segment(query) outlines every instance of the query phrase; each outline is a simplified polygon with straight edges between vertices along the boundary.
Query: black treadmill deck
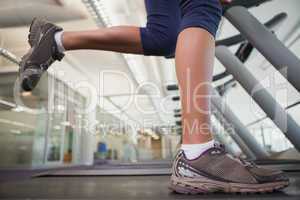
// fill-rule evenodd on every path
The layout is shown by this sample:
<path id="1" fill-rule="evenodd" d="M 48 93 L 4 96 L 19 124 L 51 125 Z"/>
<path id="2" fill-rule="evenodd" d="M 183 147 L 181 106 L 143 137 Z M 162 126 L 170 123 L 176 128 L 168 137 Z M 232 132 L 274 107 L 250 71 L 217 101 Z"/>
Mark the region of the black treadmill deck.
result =
<path id="1" fill-rule="evenodd" d="M 0 198 L 6 198 L 29 199 L 107 199 L 129 199 L 131 200 L 154 199 L 220 199 L 278 199 L 282 200 L 287 199 L 291 199 L 300 200 L 300 174 L 296 172 L 289 172 L 288 174 L 291 179 L 291 186 L 281 192 L 266 194 L 245 195 L 237 194 L 232 195 L 228 194 L 192 195 L 182 195 L 173 193 L 168 190 L 169 176 L 164 175 L 158 176 L 88 176 L 80 177 L 72 176 L 65 177 L 61 176 L 57 177 L 48 177 L 36 178 L 19 181 L 9 181 L 0 183 Z"/>

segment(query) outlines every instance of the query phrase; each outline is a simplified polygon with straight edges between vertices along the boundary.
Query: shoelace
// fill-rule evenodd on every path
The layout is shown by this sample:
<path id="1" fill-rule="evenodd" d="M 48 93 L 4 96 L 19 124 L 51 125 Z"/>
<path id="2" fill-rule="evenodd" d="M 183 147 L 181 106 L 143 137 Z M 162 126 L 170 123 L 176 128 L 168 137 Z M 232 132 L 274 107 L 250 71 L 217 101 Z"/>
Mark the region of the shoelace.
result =
<path id="1" fill-rule="evenodd" d="M 215 142 L 214 147 L 221 151 L 220 153 L 227 153 L 226 150 L 226 149 L 225 145 L 217 142 Z"/>

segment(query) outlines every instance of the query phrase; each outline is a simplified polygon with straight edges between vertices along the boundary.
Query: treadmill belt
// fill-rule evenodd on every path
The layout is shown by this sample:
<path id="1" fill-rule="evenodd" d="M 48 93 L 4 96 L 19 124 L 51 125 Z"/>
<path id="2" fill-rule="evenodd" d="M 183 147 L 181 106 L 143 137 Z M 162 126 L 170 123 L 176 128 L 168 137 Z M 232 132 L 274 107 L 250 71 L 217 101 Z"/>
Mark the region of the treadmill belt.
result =
<path id="1" fill-rule="evenodd" d="M 141 200 L 145 199 L 158 200 L 163 199 L 167 200 L 176 199 L 258 199 L 262 200 L 267 199 L 278 199 L 282 200 L 287 199 L 291 199 L 300 200 L 300 173 L 294 172 L 288 172 L 288 174 L 291 179 L 291 186 L 280 192 L 275 193 L 243 195 L 237 194 L 232 195 L 228 194 L 193 195 L 182 195 L 173 193 L 168 190 L 169 176 L 164 175 L 158 176 L 102 176 L 66 177 L 47 177 L 28 179 L 29 180 L 16 181 L 0 182 L 0 197 L 3 198 L 26 199 L 86 199 L 90 198 L 97 199 L 120 199 Z"/>

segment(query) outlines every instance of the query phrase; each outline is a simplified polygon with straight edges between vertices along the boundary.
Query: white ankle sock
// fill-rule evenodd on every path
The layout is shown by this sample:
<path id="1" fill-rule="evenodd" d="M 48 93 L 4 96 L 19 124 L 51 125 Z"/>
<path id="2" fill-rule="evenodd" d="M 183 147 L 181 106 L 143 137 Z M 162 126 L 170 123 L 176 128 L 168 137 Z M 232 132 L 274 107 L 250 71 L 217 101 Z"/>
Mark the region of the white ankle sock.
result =
<path id="1" fill-rule="evenodd" d="M 200 144 L 183 144 L 182 143 L 181 148 L 184 152 L 188 160 L 194 159 L 200 156 L 202 153 L 211 148 L 214 147 L 215 141 L 213 140 L 206 143 Z"/>
<path id="2" fill-rule="evenodd" d="M 58 31 L 60 32 L 56 32 L 54 36 L 56 44 L 58 48 L 58 50 L 61 54 L 62 53 L 66 50 L 65 49 L 63 45 L 62 40 L 63 31 Z"/>

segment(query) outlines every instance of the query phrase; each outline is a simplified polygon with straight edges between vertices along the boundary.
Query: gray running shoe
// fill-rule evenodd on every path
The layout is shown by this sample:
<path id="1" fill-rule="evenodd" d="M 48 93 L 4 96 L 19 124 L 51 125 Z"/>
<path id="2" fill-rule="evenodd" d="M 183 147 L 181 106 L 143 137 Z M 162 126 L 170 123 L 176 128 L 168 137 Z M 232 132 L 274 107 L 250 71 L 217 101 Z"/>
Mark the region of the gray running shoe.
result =
<path id="1" fill-rule="evenodd" d="M 42 75 L 49 67 L 54 61 L 58 60 L 60 61 L 64 56 L 64 54 L 59 52 L 54 38 L 55 33 L 64 29 L 55 25 L 47 21 L 38 19 L 34 19 L 31 24 L 28 39 L 29 45 L 30 43 L 31 48 L 27 54 L 23 56 L 20 65 L 19 75 L 21 88 L 26 91 L 32 91 L 36 86 L 40 79 Z"/>
<path id="2" fill-rule="evenodd" d="M 271 192 L 285 188 L 289 185 L 289 180 L 283 172 L 269 169 L 261 168 L 250 162 L 244 161 L 227 154 L 224 147 L 216 144 L 216 147 L 209 149 L 196 159 L 192 160 L 188 160 L 185 156 L 183 151 L 180 151 L 176 157 L 173 165 L 170 185 L 170 189 L 178 193 L 187 194 L 201 194 L 218 192 L 233 193 L 260 193 Z"/>

